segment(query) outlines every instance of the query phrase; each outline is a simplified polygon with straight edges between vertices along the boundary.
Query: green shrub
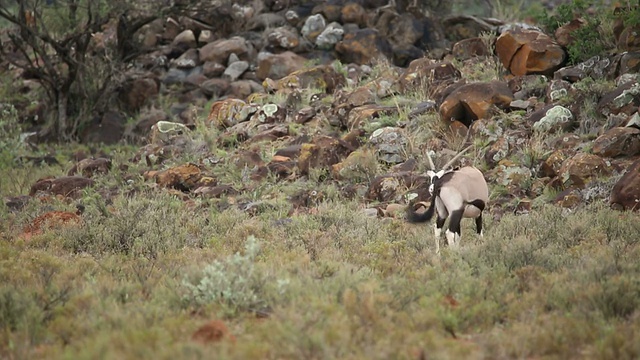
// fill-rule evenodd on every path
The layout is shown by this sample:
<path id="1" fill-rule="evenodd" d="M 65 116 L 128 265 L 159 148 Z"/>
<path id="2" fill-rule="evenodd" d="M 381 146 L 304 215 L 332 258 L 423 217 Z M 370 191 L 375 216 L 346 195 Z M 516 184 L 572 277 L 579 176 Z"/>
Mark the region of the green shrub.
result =
<path id="1" fill-rule="evenodd" d="M 198 281 L 192 282 L 185 280 L 183 284 L 189 292 L 185 299 L 190 303 L 200 306 L 218 302 L 233 312 L 252 310 L 256 311 L 267 307 L 268 303 L 266 292 L 267 276 L 256 267 L 256 259 L 260 251 L 260 242 L 253 236 L 249 236 L 246 241 L 244 254 L 236 253 L 222 260 L 216 260 L 204 268 Z M 288 280 L 277 280 L 277 285 L 279 292 L 283 292 Z"/>

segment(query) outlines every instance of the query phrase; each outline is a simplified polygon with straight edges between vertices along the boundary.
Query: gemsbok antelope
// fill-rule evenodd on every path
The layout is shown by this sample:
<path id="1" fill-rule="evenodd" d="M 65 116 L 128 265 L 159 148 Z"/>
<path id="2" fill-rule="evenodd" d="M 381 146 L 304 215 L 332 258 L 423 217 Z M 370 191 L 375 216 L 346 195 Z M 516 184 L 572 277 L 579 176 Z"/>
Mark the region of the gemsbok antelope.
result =
<path id="1" fill-rule="evenodd" d="M 425 222 L 430 221 L 434 214 L 434 209 L 437 214 L 435 232 L 436 254 L 440 251 L 439 241 L 442 229 L 447 218 L 450 218 L 446 236 L 449 247 L 458 247 L 461 235 L 461 218 L 475 218 L 477 232 L 482 238 L 482 213 L 489 200 L 489 193 L 487 184 L 481 171 L 471 165 L 451 170 L 450 166 L 473 146 L 469 146 L 460 152 L 438 171 L 427 151 L 427 158 L 431 169 L 427 173 L 431 180 L 429 191 L 431 195 L 431 203 L 426 212 L 420 214 L 415 211 L 413 203 L 407 207 L 407 220 L 412 223 Z"/>

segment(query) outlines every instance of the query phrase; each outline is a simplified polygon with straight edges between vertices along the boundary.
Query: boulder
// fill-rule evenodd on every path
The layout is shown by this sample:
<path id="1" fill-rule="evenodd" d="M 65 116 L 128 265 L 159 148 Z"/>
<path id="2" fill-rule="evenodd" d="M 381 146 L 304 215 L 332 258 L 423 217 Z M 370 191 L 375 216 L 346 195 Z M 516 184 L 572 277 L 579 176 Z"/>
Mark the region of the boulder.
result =
<path id="1" fill-rule="evenodd" d="M 210 176 L 205 175 L 199 165 L 191 163 L 186 164 L 180 165 L 160 171 L 148 171 L 144 173 L 145 180 L 153 179 L 158 185 L 162 187 L 174 189 L 185 192 L 191 191 L 203 186 L 213 186 L 217 185 L 217 180 Z"/>
<path id="2" fill-rule="evenodd" d="M 316 15 L 309 16 L 306 20 L 301 30 L 301 34 L 310 41 L 314 42 L 316 39 L 322 32 L 326 26 L 326 21 L 322 14 L 314 14 Z"/>
<path id="3" fill-rule="evenodd" d="M 414 91 L 417 89 L 444 86 L 453 83 L 461 78 L 461 73 L 451 62 L 437 62 L 426 57 L 411 61 L 407 67 L 398 79 L 399 86 L 402 91 Z"/>
<path id="4" fill-rule="evenodd" d="M 636 82 L 627 82 L 620 85 L 615 89 L 603 95 L 598 103 L 597 108 L 600 113 L 606 116 L 613 114 L 623 114 L 630 115 L 637 111 L 640 104 L 640 83 Z"/>
<path id="5" fill-rule="evenodd" d="M 120 92 L 119 97 L 127 111 L 132 112 L 137 112 L 151 99 L 156 97 L 160 90 L 160 83 L 156 78 L 146 77 L 132 79 L 124 83 Z"/>
<path id="6" fill-rule="evenodd" d="M 330 50 L 342 39 L 344 32 L 343 26 L 336 22 L 332 22 L 323 30 L 321 34 L 317 37 L 315 42 L 317 47 L 324 50 Z"/>
<path id="7" fill-rule="evenodd" d="M 298 70 L 303 69 L 305 64 L 308 60 L 305 58 L 290 51 L 286 51 L 279 54 L 271 54 L 262 58 L 259 62 L 256 72 L 256 76 L 261 80 L 269 78 L 276 80 L 283 78 Z"/>
<path id="8" fill-rule="evenodd" d="M 284 49 L 290 50 L 295 48 L 300 45 L 300 40 L 298 34 L 292 30 L 286 27 L 278 27 L 280 28 L 273 29 L 267 36 L 269 43 L 274 46 Z"/>
<path id="9" fill-rule="evenodd" d="M 378 159 L 390 164 L 398 164 L 403 162 L 406 160 L 407 148 L 409 141 L 402 129 L 393 127 L 384 127 L 374 131 L 370 137 L 369 142 L 373 146 L 377 153 Z"/>
<path id="10" fill-rule="evenodd" d="M 593 146 L 593 153 L 600 156 L 607 157 L 631 156 L 640 155 L 640 130 L 634 127 L 616 127 L 604 133 L 595 140 Z"/>
<path id="11" fill-rule="evenodd" d="M 613 208 L 624 210 L 640 211 L 640 160 L 636 160 L 626 171 L 624 175 L 617 182 L 612 189 L 609 202 Z"/>
<path id="12" fill-rule="evenodd" d="M 392 55 L 392 49 L 390 44 L 376 29 L 366 28 L 345 34 L 342 40 L 335 47 L 336 52 L 339 54 L 341 61 L 345 63 L 368 64 L 374 59 L 383 58 L 390 59 Z"/>
<path id="13" fill-rule="evenodd" d="M 533 113 L 528 117 L 528 121 L 533 124 L 534 131 L 541 133 L 552 133 L 568 131 L 573 127 L 574 121 L 574 117 L 571 111 L 563 106 L 558 105 L 554 106 L 552 105 L 541 109 Z"/>
<path id="14" fill-rule="evenodd" d="M 461 60 L 466 60 L 475 57 L 482 56 L 486 56 L 491 53 L 483 39 L 478 37 L 473 37 L 475 38 L 470 38 L 459 41 L 454 44 L 452 50 L 452 54 L 456 59 Z"/>
<path id="15" fill-rule="evenodd" d="M 498 81 L 483 83 L 474 83 L 462 85 L 454 90 L 447 96 L 439 107 L 439 111 L 443 120 L 447 122 L 454 120 L 462 122 L 465 126 L 469 127 L 473 121 L 489 117 L 493 108 L 497 107 L 502 109 L 507 108 L 513 99 L 513 94 L 506 83 Z"/>
<path id="16" fill-rule="evenodd" d="M 550 75 L 562 65 L 566 57 L 566 53 L 560 45 L 554 41 L 547 35 L 540 31 L 529 29 L 513 28 L 502 33 L 496 41 L 496 52 L 503 65 L 514 75 L 541 74 L 546 75 Z"/>
<path id="17" fill-rule="evenodd" d="M 611 174 L 611 165 L 601 157 L 597 155 L 585 153 L 577 153 L 577 154 L 565 160 L 562 165 L 558 173 L 558 177 L 562 179 L 568 179 L 572 177 L 579 178 L 585 184 L 601 176 L 607 176 Z"/>
<path id="18" fill-rule="evenodd" d="M 67 176 L 72 176 L 78 174 L 82 175 L 83 177 L 90 178 L 97 174 L 105 174 L 109 172 L 111 168 L 112 164 L 110 159 L 100 157 L 102 158 L 90 158 L 82 159 L 77 163 L 67 172 Z"/>
<path id="19" fill-rule="evenodd" d="M 256 106 L 251 105 L 239 99 L 226 99 L 224 100 L 216 101 L 211 105 L 211 109 L 207 119 L 207 123 L 220 128 L 230 127 L 242 122 L 248 120 L 249 116 L 257 110 Z"/>
<path id="20" fill-rule="evenodd" d="M 29 194 L 31 196 L 35 196 L 39 194 L 50 195 L 74 198 L 81 196 L 81 190 L 87 187 L 93 186 L 94 180 L 88 178 L 76 176 L 65 176 L 57 178 L 47 178 L 39 180 L 33 185 L 31 186 Z"/>
<path id="21" fill-rule="evenodd" d="M 351 145 L 339 138 L 331 137 L 323 135 L 318 135 L 312 139 L 312 142 L 301 145 L 300 155 L 298 156 L 297 165 L 302 175 L 308 175 L 312 169 L 324 169 L 329 170 L 331 166 L 338 163 L 343 160 L 355 149 Z"/>
<path id="22" fill-rule="evenodd" d="M 254 51 L 250 43 L 243 38 L 238 36 L 235 36 L 228 39 L 221 39 L 205 45 L 200 48 L 200 59 L 204 62 L 210 61 L 222 64 L 226 64 L 229 57 L 232 53 L 238 56 L 242 60 L 249 61 Z"/>

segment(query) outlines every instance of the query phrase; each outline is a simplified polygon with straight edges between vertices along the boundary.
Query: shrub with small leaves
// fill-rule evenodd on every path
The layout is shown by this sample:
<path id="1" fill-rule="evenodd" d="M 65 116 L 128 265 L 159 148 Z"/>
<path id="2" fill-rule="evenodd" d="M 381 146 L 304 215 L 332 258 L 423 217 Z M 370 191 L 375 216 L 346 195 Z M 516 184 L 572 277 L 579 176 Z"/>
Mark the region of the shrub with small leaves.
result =
<path id="1" fill-rule="evenodd" d="M 188 290 L 185 300 L 197 306 L 206 305 L 212 303 L 219 303 L 228 307 L 233 311 L 239 311 L 258 310 L 267 306 L 267 298 L 266 293 L 267 277 L 263 272 L 256 270 L 256 259 L 260 252 L 260 242 L 253 236 L 249 236 L 246 241 L 244 254 L 236 253 L 222 260 L 216 260 L 203 269 L 201 278 L 194 283 L 187 280 L 182 282 Z M 283 292 L 288 281 L 278 279 L 277 284 L 279 294 Z"/>

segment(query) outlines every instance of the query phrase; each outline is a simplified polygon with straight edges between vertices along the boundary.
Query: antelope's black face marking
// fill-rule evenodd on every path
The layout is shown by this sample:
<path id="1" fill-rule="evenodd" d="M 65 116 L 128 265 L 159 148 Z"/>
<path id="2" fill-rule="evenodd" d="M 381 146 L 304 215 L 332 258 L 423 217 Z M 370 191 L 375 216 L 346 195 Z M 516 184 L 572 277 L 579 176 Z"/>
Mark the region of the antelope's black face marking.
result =
<path id="1" fill-rule="evenodd" d="M 430 177 L 431 183 L 429 187 L 429 193 L 433 196 L 438 196 L 440 191 L 441 187 L 445 184 L 452 178 L 454 171 L 448 171 L 442 170 L 438 172 L 428 171 L 427 173 Z"/>

